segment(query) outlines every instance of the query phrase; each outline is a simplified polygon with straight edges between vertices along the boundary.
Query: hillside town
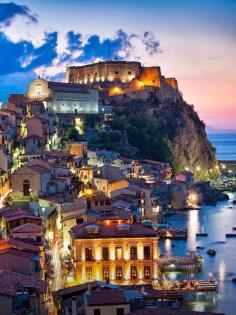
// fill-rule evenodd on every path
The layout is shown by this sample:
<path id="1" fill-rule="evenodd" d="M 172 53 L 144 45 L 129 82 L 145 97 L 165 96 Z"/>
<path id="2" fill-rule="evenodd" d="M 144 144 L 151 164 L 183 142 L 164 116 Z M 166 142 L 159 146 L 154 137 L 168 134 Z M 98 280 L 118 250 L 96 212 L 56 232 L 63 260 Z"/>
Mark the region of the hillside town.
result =
<path id="1" fill-rule="evenodd" d="M 194 276 L 204 265 L 200 253 L 192 252 L 187 256 L 169 257 L 161 255 L 159 241 L 165 239 L 187 240 L 188 229 L 168 225 L 167 218 L 179 212 L 185 212 L 193 209 L 197 211 L 204 204 L 213 205 L 228 198 L 221 186 L 228 185 L 232 190 L 235 184 L 233 165 L 230 169 L 223 163 L 215 164 L 208 170 L 212 176 L 201 178 L 202 166 L 196 164 L 192 168 L 185 164 L 177 171 L 169 161 L 145 158 L 137 153 L 138 149 L 132 144 L 125 131 L 113 130 L 111 123 L 117 112 L 122 111 L 129 103 L 154 97 L 163 105 L 168 102 L 176 102 L 182 98 L 176 79 L 163 77 L 159 67 L 143 67 L 137 62 L 110 61 L 86 66 L 67 68 L 67 83 L 48 81 L 39 77 L 31 82 L 27 91 L 22 94 L 12 94 L 0 110 L 0 270 L 0 303 L 5 315 L 15 314 L 116 315 L 174 314 L 181 315 L 215 314 L 217 313 L 189 311 L 185 307 L 185 294 L 210 291 L 217 295 L 218 285 L 214 277 L 199 280 Z M 177 267 L 192 276 L 180 281 L 170 280 L 166 275 L 167 270 Z M 115 150 L 114 143 L 119 143 L 123 150 Z M 213 249 L 208 255 L 215 254 Z"/>

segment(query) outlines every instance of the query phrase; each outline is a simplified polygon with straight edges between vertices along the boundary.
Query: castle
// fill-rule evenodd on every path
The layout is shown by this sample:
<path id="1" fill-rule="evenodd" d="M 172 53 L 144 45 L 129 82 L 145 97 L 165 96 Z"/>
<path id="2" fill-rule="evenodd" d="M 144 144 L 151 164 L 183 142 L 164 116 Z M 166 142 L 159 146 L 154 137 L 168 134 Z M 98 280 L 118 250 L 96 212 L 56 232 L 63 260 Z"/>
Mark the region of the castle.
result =
<path id="1" fill-rule="evenodd" d="M 177 80 L 174 78 L 167 78 L 161 74 L 161 70 L 159 66 L 147 67 L 142 66 L 140 62 L 132 61 L 123 61 L 116 60 L 112 61 L 106 61 L 80 66 L 71 66 L 66 69 L 66 78 L 68 83 L 74 83 L 92 86 L 97 88 L 100 90 L 105 90 L 111 96 L 143 90 L 151 90 L 156 92 L 161 100 L 168 98 L 175 100 L 180 97 Z"/>

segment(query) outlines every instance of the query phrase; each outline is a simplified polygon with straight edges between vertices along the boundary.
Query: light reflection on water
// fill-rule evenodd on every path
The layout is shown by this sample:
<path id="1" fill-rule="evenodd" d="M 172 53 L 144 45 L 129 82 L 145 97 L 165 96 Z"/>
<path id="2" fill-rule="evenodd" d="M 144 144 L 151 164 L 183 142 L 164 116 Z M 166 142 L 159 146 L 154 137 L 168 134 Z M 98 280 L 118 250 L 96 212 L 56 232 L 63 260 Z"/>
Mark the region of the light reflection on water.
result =
<path id="1" fill-rule="evenodd" d="M 198 233 L 199 225 L 199 213 L 197 210 L 193 210 L 189 212 L 188 227 L 187 225 L 188 231 L 188 240 L 187 242 L 189 250 L 195 250 L 196 236 L 197 231 Z"/>
<path id="2" fill-rule="evenodd" d="M 189 300 L 188 307 L 194 310 L 203 311 L 222 312 L 228 315 L 236 315 L 236 285 L 231 281 L 236 275 L 236 238 L 226 238 L 225 233 L 232 233 L 232 227 L 236 226 L 236 205 L 232 205 L 232 200 L 236 198 L 236 193 L 229 193 L 230 200 L 225 202 L 218 203 L 216 207 L 205 207 L 200 211 L 195 210 L 175 215 L 168 219 L 171 226 L 181 228 L 188 227 L 188 241 L 181 240 L 175 241 L 166 240 L 160 241 L 161 253 L 167 255 L 183 255 L 188 254 L 189 250 L 196 250 L 196 246 L 203 246 L 204 250 L 198 250 L 198 253 L 204 256 L 204 262 L 203 271 L 196 276 L 201 279 L 207 279 L 211 277 L 217 280 L 219 284 L 219 290 L 218 294 L 201 294 L 196 295 Z M 206 252 L 210 247 L 216 250 L 216 257 L 208 256 Z M 196 237 L 197 232 L 203 232 L 208 233 L 208 237 Z M 189 275 L 181 275 L 177 274 L 177 278 L 189 278 Z"/>

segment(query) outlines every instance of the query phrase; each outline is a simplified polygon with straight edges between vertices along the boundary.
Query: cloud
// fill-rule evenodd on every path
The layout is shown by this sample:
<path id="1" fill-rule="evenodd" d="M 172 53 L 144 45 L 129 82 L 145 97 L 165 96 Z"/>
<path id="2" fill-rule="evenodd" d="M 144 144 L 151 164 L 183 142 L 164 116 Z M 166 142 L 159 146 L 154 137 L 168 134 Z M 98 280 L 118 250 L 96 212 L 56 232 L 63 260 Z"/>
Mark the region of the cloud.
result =
<path id="1" fill-rule="evenodd" d="M 29 21 L 33 23 L 37 23 L 38 21 L 36 15 L 32 14 L 27 6 L 21 5 L 19 5 L 15 3 L 1 3 L 0 6 L 0 26 L 9 26 L 16 16 L 22 16 L 26 17 Z"/>
<path id="2" fill-rule="evenodd" d="M 40 47 L 35 48 L 31 42 L 27 41 L 21 41 L 17 43 L 13 42 L 5 36 L 3 32 L 0 32 L 0 52 L 1 50 L 0 59 L 0 65 L 1 63 L 0 71 L 0 75 L 4 75 L 16 72 L 26 72 L 34 69 L 42 65 L 46 66 L 51 64 L 52 60 L 56 57 L 57 33 L 55 32 L 45 34 L 44 42 Z"/>
<path id="3" fill-rule="evenodd" d="M 3 95 L 4 101 L 10 90 L 19 91 L 19 86 L 23 85 L 26 90 L 26 82 L 31 80 L 33 76 L 40 75 L 46 79 L 62 81 L 65 76 L 65 69 L 71 65 L 81 65 L 89 63 L 113 59 L 124 60 L 150 60 L 152 56 L 161 52 L 159 41 L 154 36 L 151 32 L 147 31 L 141 34 L 130 34 L 121 29 L 115 32 L 113 36 L 104 38 L 99 34 L 83 34 L 74 30 L 69 30 L 66 34 L 55 30 L 46 33 L 40 24 L 36 15 L 31 13 L 30 9 L 26 6 L 13 3 L 1 3 L 0 8 L 0 77 L 1 85 L 6 87 L 4 91 L 0 91 Z M 19 78 L 8 83 L 8 78 Z M 21 79 L 23 84 L 18 84 Z"/>
<path id="4" fill-rule="evenodd" d="M 143 42 L 145 46 L 146 49 L 150 55 L 156 54 L 161 52 L 160 45 L 159 41 L 155 39 L 154 35 L 148 31 L 147 30 L 144 34 Z"/>

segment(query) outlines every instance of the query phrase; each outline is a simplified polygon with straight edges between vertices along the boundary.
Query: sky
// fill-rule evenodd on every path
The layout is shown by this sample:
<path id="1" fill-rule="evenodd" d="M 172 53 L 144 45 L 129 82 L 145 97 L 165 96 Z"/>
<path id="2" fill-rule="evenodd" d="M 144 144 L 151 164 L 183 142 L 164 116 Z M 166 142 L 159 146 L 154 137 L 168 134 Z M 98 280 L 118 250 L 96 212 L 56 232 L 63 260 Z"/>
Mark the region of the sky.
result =
<path id="1" fill-rule="evenodd" d="M 185 99 L 189 104 L 193 104 L 201 119 L 205 121 L 209 131 L 226 130 L 236 130 L 236 0 L 93 0 L 18 0 L 10 2 L 0 0 L 0 97 L 5 103 L 9 93 L 22 93 L 26 91 L 30 81 L 38 76 L 51 80 L 64 80 L 66 67 L 70 65 L 79 65 L 117 57 L 122 60 L 136 60 L 147 66 L 160 65 L 163 75 L 176 77 Z"/>

